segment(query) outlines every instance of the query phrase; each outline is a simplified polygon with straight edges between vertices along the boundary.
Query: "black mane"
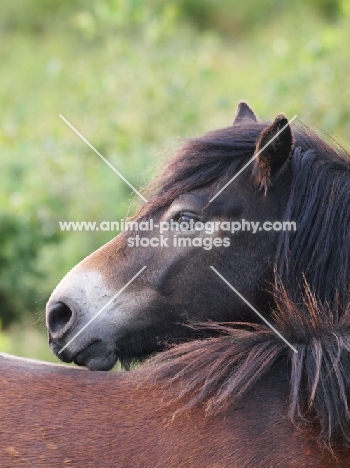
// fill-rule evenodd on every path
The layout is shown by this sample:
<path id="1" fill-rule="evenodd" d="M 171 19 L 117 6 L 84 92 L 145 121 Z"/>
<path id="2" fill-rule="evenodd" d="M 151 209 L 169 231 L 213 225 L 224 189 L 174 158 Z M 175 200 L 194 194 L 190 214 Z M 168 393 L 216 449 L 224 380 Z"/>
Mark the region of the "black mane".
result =
<path id="1" fill-rule="evenodd" d="M 147 216 L 170 204 L 179 195 L 215 183 L 222 183 L 230 178 L 252 157 L 258 137 L 267 124 L 255 123 L 248 123 L 217 130 L 208 133 L 200 137 L 187 140 L 166 166 L 163 172 L 144 190 L 148 193 L 147 197 L 149 201 L 141 210 L 141 216 Z"/>
<path id="2" fill-rule="evenodd" d="M 254 391 L 254 387 L 269 374 L 278 372 L 280 380 L 290 387 L 289 396 L 289 417 L 294 424 L 305 428 L 310 425 L 314 430 L 319 428 L 319 442 L 332 450 L 334 443 L 350 446 L 350 413 L 349 409 L 350 389 L 350 307 L 344 312 L 339 320 L 319 304 L 305 283 L 303 308 L 291 301 L 280 283 L 280 290 L 276 292 L 275 326 L 299 352 L 296 353 L 272 331 L 264 325 L 235 323 L 227 324 L 202 324 L 207 328 L 211 326 L 215 332 L 221 332 L 222 337 L 190 342 L 174 346 L 150 359 L 143 368 L 142 377 L 152 384 L 172 386 L 174 400 L 163 403 L 168 404 L 177 403 L 177 410 L 175 416 L 198 406 L 203 406 L 208 417 L 221 413 L 238 406 L 245 396 Z"/>
<path id="3" fill-rule="evenodd" d="M 167 164 L 160 176 L 156 178 L 144 189 L 149 201 L 141 210 L 141 215 L 147 216 L 168 205 L 180 194 L 197 189 L 215 182 L 223 184 L 233 176 L 253 155 L 257 141 L 262 131 L 268 127 L 271 122 L 258 123 L 258 122 L 245 121 L 244 123 L 212 131 L 196 138 L 186 140 L 171 160 Z M 349 157 L 347 153 L 340 147 L 329 145 L 304 125 L 293 125 L 293 130 L 295 141 L 295 149 L 299 149 L 304 153 L 311 149 L 318 155 L 323 155 L 333 161 L 345 164 Z M 248 167 L 247 172 L 253 169 Z"/>
<path id="4" fill-rule="evenodd" d="M 297 220 L 297 230 L 293 232 L 285 232 L 281 239 L 276 262 L 276 270 L 291 298 L 298 303 L 305 278 L 311 290 L 316 296 L 322 307 L 329 307 L 333 314 L 337 315 L 343 312 L 339 307 L 347 305 L 349 301 L 350 285 L 350 228 L 350 160 L 346 154 L 339 155 L 332 149 L 326 146 L 317 147 L 304 151 L 297 145 L 292 158 L 293 180 L 285 218 Z"/>
<path id="5" fill-rule="evenodd" d="M 297 355 L 264 325 L 245 325 L 244 331 L 235 324 L 228 327 L 212 326 L 222 330 L 225 336 L 177 346 L 151 360 L 152 378 L 166 380 L 179 386 L 179 399 L 186 398 L 181 410 L 203 403 L 210 414 L 237 403 L 269 371 L 282 360 L 289 369 L 290 387 L 290 415 L 291 419 L 319 425 L 321 440 L 329 445 L 335 437 L 350 446 L 350 414 L 348 405 L 350 398 L 350 314 L 349 306 L 350 288 L 349 266 L 350 258 L 350 157 L 342 148 L 327 143 L 303 126 L 298 126 L 294 131 L 294 147 L 292 161 L 293 181 L 284 219 L 297 221 L 297 232 L 285 231 L 281 236 L 275 263 L 275 298 L 274 325 L 297 350 Z M 146 216 L 171 203 L 177 195 L 207 185 L 228 180 L 252 157 L 258 137 L 268 124 L 245 122 L 187 141 L 152 188 L 154 194 L 140 214 Z"/>

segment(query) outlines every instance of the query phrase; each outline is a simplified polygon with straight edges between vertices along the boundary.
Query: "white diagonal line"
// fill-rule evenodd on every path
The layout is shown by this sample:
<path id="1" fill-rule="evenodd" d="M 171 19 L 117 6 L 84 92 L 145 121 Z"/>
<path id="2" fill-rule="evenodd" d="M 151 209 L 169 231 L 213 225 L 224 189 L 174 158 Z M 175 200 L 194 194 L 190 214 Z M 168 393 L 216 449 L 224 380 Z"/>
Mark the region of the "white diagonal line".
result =
<path id="1" fill-rule="evenodd" d="M 295 347 L 294 347 L 281 335 L 279 331 L 270 324 L 261 313 L 244 298 L 224 277 L 212 266 L 209 267 L 231 288 L 238 296 L 243 301 L 258 315 L 260 319 L 264 321 L 268 327 L 278 335 L 295 353 L 299 353 L 298 352 Z"/>
<path id="2" fill-rule="evenodd" d="M 117 297 L 139 276 L 147 267 L 146 265 L 139 270 L 137 274 L 122 287 L 94 316 L 87 322 L 83 328 L 76 333 L 73 337 L 58 353 L 59 354 L 68 346 L 87 328 L 114 300 Z"/>
<path id="3" fill-rule="evenodd" d="M 297 118 L 297 115 L 294 115 L 284 127 L 262 148 L 238 171 L 217 193 L 209 200 L 209 204 L 210 203 L 223 191 L 247 168 L 259 155 L 263 151 L 267 148 L 276 137 L 291 123 Z"/>
<path id="4" fill-rule="evenodd" d="M 106 159 L 102 155 L 78 130 L 60 114 L 59 115 L 59 116 L 77 135 L 96 153 L 114 172 L 133 190 L 143 201 L 147 203 L 148 201 L 123 175 Z"/>

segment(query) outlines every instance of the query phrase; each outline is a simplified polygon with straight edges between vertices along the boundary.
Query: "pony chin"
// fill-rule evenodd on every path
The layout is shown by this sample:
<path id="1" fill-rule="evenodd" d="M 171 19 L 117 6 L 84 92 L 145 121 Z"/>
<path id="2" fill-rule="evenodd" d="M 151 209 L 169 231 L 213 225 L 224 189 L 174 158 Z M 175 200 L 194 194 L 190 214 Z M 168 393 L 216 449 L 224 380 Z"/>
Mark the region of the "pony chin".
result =
<path id="1" fill-rule="evenodd" d="M 106 349 L 106 347 L 103 343 L 99 342 L 95 342 L 74 356 L 73 360 L 75 364 L 82 366 L 86 366 L 90 370 L 108 371 L 112 369 L 116 363 L 117 359 L 117 353 L 113 350 Z"/>
<path id="2" fill-rule="evenodd" d="M 77 365 L 82 366 L 86 366 L 88 369 L 93 370 L 107 371 L 112 369 L 116 363 L 119 357 L 115 348 L 99 340 L 91 343 L 91 344 L 82 346 L 82 345 L 78 343 L 79 347 L 73 351 L 68 348 L 62 349 L 62 347 L 56 343 L 50 343 L 50 347 L 54 355 L 63 362 L 68 363 L 74 362 Z"/>

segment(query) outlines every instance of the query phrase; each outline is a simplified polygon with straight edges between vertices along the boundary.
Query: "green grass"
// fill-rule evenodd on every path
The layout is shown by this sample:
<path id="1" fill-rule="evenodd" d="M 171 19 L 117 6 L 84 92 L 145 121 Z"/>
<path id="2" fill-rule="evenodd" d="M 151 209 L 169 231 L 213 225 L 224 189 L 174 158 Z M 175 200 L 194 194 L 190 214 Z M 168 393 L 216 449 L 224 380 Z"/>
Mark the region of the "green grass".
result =
<path id="1" fill-rule="evenodd" d="M 26 326 L 18 324 L 15 324 L 9 328 L 6 332 L 0 331 L 0 352 L 3 352 L 19 356 L 58 363 L 59 361 L 53 354 L 49 348 L 48 344 L 47 333 L 35 326 L 27 324 Z"/>
<path id="2" fill-rule="evenodd" d="M 291 117 L 295 114 L 307 124 L 321 128 L 350 148 L 350 90 L 348 83 L 350 56 L 350 9 L 346 1 L 337 2 L 337 15 L 326 16 L 329 1 L 294 2 L 277 9 L 274 2 L 267 0 L 258 7 L 240 2 L 180 2 L 99 1 L 88 7 L 81 1 L 57 3 L 17 0 L 4 6 L 0 23 L 0 106 L 1 110 L 0 143 L 0 316 L 4 324 L 13 318 L 26 324 L 7 329 L 0 334 L 0 350 L 43 359 L 52 359 L 42 332 L 33 324 L 38 316 L 43 317 L 45 303 L 51 291 L 65 273 L 86 255 L 113 237 L 113 233 L 59 233 L 58 220 L 117 220 L 126 214 L 132 197 L 130 190 L 68 127 L 57 115 L 63 114 L 136 188 L 148 181 L 166 157 L 166 148 L 173 148 L 181 139 L 231 124 L 238 100 L 246 99 L 261 119 L 273 119 L 280 111 Z M 261 22 L 254 8 L 269 8 Z M 26 5 L 28 9 L 25 15 L 19 13 Z"/>

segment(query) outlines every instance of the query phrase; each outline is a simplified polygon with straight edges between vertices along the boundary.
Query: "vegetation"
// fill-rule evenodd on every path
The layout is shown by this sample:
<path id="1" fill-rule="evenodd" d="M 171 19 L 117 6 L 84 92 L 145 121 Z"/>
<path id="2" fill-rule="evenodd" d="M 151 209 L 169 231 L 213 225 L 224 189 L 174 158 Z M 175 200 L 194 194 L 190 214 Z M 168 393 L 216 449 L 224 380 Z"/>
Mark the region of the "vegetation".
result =
<path id="1" fill-rule="evenodd" d="M 86 255 L 114 236 L 112 232 L 60 232 L 58 222 L 63 220 L 86 221 L 118 220 L 126 215 L 132 196 L 129 189 L 59 117 L 62 113 L 136 188 L 145 183 L 164 159 L 165 149 L 177 145 L 177 137 L 186 137 L 230 124 L 238 101 L 245 98 L 260 117 L 269 118 L 282 111 L 291 117 L 295 114 L 306 124 L 322 129 L 350 148 L 349 66 L 350 6 L 346 0 L 311 0 L 307 1 L 264 0 L 260 2 L 231 0 L 176 0 L 169 2 L 146 0 L 12 0 L 1 5 L 0 26 L 0 58 L 2 65 L 0 80 L 1 121 L 0 132 L 1 167 L 0 180 L 0 313 L 1 320 L 0 350 L 45 359 L 52 358 L 45 339 L 44 306 L 53 288 L 67 271 Z"/>

